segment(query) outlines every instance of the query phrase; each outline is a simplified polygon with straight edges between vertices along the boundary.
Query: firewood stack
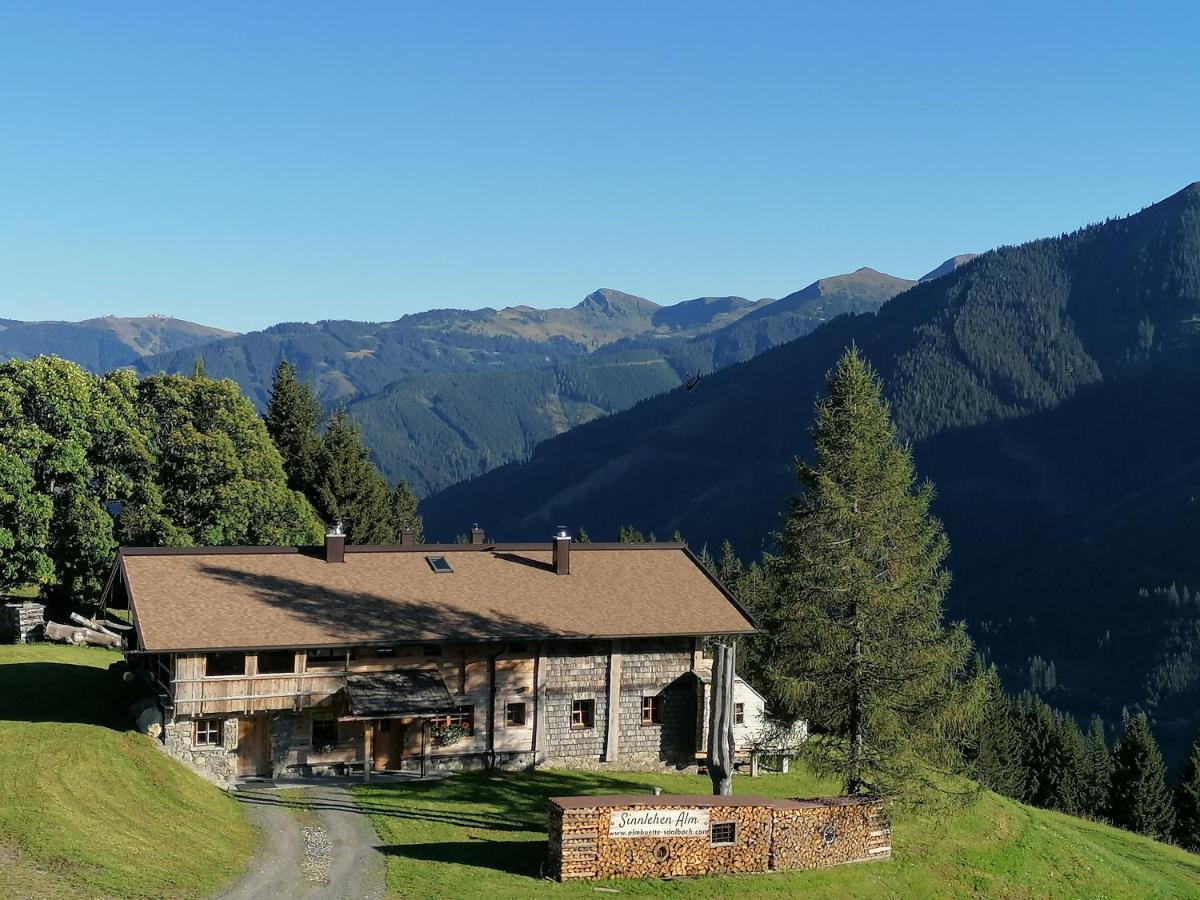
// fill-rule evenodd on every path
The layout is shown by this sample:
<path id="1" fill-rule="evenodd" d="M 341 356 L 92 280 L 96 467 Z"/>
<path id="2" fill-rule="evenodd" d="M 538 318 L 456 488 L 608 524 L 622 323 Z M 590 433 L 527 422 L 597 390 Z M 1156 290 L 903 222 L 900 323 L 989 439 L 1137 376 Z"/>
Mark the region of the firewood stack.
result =
<path id="1" fill-rule="evenodd" d="M 891 833 L 881 801 L 873 798 L 838 797 L 798 801 L 796 807 L 779 809 L 775 811 L 771 868 L 777 870 L 807 869 L 858 861 L 890 859 L 891 855 Z"/>
<path id="2" fill-rule="evenodd" d="M 44 605 L 25 600 L 25 602 L 5 603 L 0 609 L 0 641 L 11 643 L 26 643 L 40 639 L 44 625 Z"/>
<path id="3" fill-rule="evenodd" d="M 551 798 L 549 814 L 549 873 L 561 880 L 587 880 L 613 878 L 654 878 L 766 872 L 814 868 L 861 861 L 887 860 L 891 857 L 890 832 L 881 801 L 872 798 L 842 797 L 807 800 L 776 800 L 759 797 L 732 797 L 664 796 L 663 797 L 616 796 Z M 624 813 L 641 814 L 656 809 L 670 818 L 685 810 L 695 812 L 701 821 L 700 833 L 670 833 L 670 829 L 644 835 L 626 836 L 609 827 Z"/>

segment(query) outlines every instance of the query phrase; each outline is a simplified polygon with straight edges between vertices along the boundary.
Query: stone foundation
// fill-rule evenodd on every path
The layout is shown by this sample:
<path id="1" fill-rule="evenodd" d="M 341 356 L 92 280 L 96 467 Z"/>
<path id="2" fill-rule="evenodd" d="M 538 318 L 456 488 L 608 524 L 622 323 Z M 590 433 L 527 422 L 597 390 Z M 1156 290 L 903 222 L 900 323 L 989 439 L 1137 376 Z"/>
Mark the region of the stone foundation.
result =
<path id="1" fill-rule="evenodd" d="M 192 720 L 179 720 L 164 725 L 163 736 L 164 747 L 170 755 L 205 775 L 230 782 L 237 776 L 238 719 L 230 718 L 224 721 L 222 729 L 222 745 L 218 747 L 197 747 L 193 745 L 194 728 Z"/>

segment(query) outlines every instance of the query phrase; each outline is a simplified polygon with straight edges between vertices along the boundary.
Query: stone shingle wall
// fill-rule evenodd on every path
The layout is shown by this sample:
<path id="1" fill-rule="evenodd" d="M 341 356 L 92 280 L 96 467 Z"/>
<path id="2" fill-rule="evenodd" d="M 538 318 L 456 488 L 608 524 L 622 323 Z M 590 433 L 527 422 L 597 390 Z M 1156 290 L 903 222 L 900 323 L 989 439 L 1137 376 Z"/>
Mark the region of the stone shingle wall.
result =
<path id="1" fill-rule="evenodd" d="M 599 759 L 604 751 L 607 723 L 608 642 L 583 642 L 551 645 L 547 660 L 545 728 L 547 755 L 552 758 L 568 759 L 578 757 Z M 590 699 L 595 701 L 595 727 L 575 730 L 571 725 L 573 700 Z"/>
<path id="2" fill-rule="evenodd" d="M 693 658 L 691 638 L 630 641 L 621 643 L 617 760 L 604 760 L 608 723 L 610 641 L 551 646 L 547 660 L 546 715 L 547 756 L 570 765 L 585 760 L 655 765 L 664 762 L 676 763 L 692 760 L 695 745 L 696 691 L 694 679 L 688 676 Z M 571 729 L 572 702 L 578 699 L 594 699 L 597 719 L 593 729 Z M 642 697 L 663 696 L 663 724 L 642 724 Z"/>
<path id="3" fill-rule="evenodd" d="M 692 660 L 692 639 L 665 639 L 650 641 L 626 642 L 622 664 L 619 751 L 621 757 L 651 758 L 666 761 L 680 761 L 694 757 L 697 682 L 689 676 Z M 661 725 L 642 724 L 642 703 L 645 696 L 662 696 L 663 720 Z"/>

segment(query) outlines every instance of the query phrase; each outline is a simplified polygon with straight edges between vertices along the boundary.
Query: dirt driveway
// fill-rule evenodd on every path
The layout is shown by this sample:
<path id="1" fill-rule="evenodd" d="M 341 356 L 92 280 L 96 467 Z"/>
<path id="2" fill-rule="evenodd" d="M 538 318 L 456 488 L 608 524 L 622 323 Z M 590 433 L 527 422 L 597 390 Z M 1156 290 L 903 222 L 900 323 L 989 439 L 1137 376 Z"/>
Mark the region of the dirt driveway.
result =
<path id="1" fill-rule="evenodd" d="M 260 845 L 246 871 L 228 890 L 219 895 L 219 900 L 259 900 L 317 898 L 333 900 L 379 900 L 384 897 L 386 861 L 376 848 L 379 839 L 366 816 L 360 811 L 344 786 L 322 785 L 281 791 L 268 788 L 240 790 L 234 793 L 262 834 Z"/>

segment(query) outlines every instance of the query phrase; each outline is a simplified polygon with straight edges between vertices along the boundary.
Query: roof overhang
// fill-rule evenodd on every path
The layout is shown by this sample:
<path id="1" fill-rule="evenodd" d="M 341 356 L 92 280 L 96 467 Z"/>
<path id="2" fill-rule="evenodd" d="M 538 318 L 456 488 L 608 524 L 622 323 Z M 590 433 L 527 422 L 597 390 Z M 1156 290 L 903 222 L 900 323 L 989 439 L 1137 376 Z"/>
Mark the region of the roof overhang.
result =
<path id="1" fill-rule="evenodd" d="M 363 720 L 439 714 L 455 711 L 457 707 L 440 674 L 436 671 L 423 669 L 410 669 L 387 672 L 354 674 L 347 676 L 344 690 L 350 715 L 341 718 L 345 720 Z"/>

